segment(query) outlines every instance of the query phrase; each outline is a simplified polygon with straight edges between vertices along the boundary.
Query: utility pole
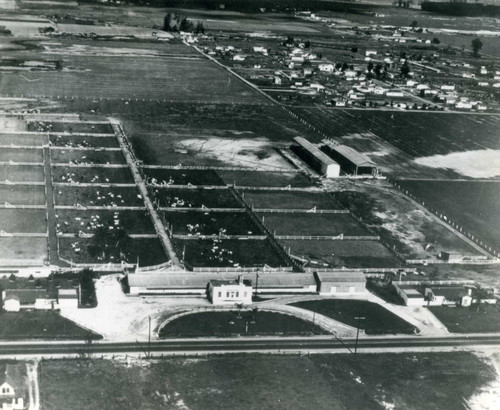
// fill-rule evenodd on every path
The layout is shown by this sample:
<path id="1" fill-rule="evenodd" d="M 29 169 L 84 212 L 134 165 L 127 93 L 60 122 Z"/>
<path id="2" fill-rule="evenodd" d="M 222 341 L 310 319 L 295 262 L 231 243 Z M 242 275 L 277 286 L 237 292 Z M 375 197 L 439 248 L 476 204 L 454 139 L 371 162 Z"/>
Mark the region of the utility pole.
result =
<path id="1" fill-rule="evenodd" d="M 355 348 L 354 353 L 356 356 L 357 351 L 358 339 L 359 338 L 360 322 L 361 320 L 365 320 L 367 318 L 365 317 L 358 316 L 353 319 L 357 320 L 357 331 L 356 335 Z"/>
<path id="2" fill-rule="evenodd" d="M 258 291 L 258 283 L 259 275 L 260 274 L 256 273 L 256 282 L 255 293 L 255 297 L 257 297 Z"/>
<path id="3" fill-rule="evenodd" d="M 152 316 L 148 315 L 149 326 L 148 329 L 148 358 L 151 358 L 151 317 Z"/>

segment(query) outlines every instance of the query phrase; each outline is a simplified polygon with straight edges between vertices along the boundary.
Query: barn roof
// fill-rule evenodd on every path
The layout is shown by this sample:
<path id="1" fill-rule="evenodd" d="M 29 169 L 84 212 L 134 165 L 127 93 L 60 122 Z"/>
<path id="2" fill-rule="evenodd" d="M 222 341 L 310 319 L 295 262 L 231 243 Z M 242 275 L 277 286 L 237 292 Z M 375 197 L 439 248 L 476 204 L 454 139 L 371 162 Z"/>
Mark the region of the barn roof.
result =
<path id="1" fill-rule="evenodd" d="M 316 276 L 317 274 L 318 280 L 322 283 L 328 283 L 351 282 L 358 282 L 362 283 L 366 282 L 366 277 L 362 272 L 358 271 L 349 271 L 337 271 L 315 272 Z"/>
<path id="2" fill-rule="evenodd" d="M 22 363 L 9 363 L 5 364 L 0 364 L 0 385 L 6 382 L 13 388 L 17 397 L 22 397 L 26 399 L 26 397 L 28 390 L 28 382 L 26 369 L 26 365 Z"/>
<path id="3" fill-rule="evenodd" d="M 372 167 L 376 166 L 374 162 L 370 160 L 367 156 L 359 152 L 348 146 L 344 145 L 337 145 L 329 144 L 328 147 L 332 150 L 340 154 L 354 164 L 359 167 L 360 166 Z"/>
<path id="4" fill-rule="evenodd" d="M 295 142 L 305 149 L 317 159 L 326 165 L 338 164 L 331 158 L 310 142 L 306 139 L 302 137 L 295 137 L 293 142 Z"/>

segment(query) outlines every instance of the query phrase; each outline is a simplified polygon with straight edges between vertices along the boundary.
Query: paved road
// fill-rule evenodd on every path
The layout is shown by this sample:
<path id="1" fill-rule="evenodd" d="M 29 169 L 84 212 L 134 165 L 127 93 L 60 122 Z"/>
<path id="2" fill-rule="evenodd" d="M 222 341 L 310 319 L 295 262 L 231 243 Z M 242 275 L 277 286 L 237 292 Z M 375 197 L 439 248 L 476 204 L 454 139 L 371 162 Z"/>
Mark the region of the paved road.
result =
<path id="1" fill-rule="evenodd" d="M 206 353 L 215 352 L 246 352 L 263 351 L 267 352 L 296 351 L 304 352 L 325 350 L 342 352 L 354 349 L 355 339 L 338 340 L 333 337 L 319 336 L 315 337 L 257 338 L 212 339 L 168 340 L 151 342 L 150 351 L 157 354 L 166 354 L 180 352 Z M 95 342 L 90 344 L 79 342 L 65 342 L 57 343 L 37 342 L 0 343 L 0 356 L 13 357 L 24 355 L 52 356 L 59 355 L 75 355 L 84 352 L 94 354 L 132 354 L 143 353 L 147 348 L 147 342 L 138 343 L 130 342 L 121 343 L 107 342 Z M 423 348 L 448 348 L 472 346 L 500 345 L 500 335 L 493 335 L 455 336 L 434 338 L 410 337 L 378 338 L 359 338 L 358 349 L 369 349 L 373 351 L 378 349 L 382 351 L 393 348 L 401 348 L 409 350 Z"/>

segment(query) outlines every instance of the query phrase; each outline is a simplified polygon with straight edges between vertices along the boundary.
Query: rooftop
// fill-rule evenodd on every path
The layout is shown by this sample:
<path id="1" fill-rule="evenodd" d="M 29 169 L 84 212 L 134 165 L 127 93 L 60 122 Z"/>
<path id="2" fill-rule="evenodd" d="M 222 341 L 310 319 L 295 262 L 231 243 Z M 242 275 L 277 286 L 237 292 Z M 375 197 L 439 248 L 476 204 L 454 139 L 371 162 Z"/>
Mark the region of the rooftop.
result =
<path id="1" fill-rule="evenodd" d="M 335 161 L 306 139 L 301 137 L 296 137 L 295 136 L 294 141 L 302 147 L 306 149 L 312 154 L 319 160 L 323 163 L 327 165 L 333 164 L 337 164 Z"/>
<path id="2" fill-rule="evenodd" d="M 49 295 L 45 289 L 6 289 L 4 295 L 4 300 L 13 299 L 19 300 L 20 304 L 34 304 L 37 299 L 55 299 Z"/>
<path id="3" fill-rule="evenodd" d="M 362 272 L 358 271 L 349 271 L 335 271 L 319 272 L 315 272 L 319 280 L 324 283 L 327 282 L 366 282 L 366 277 Z"/>
<path id="4" fill-rule="evenodd" d="M 370 160 L 367 156 L 357 151 L 352 148 L 345 145 L 338 145 L 328 144 L 328 148 L 340 154 L 346 158 L 357 166 L 367 166 L 374 167 L 375 163 Z"/>

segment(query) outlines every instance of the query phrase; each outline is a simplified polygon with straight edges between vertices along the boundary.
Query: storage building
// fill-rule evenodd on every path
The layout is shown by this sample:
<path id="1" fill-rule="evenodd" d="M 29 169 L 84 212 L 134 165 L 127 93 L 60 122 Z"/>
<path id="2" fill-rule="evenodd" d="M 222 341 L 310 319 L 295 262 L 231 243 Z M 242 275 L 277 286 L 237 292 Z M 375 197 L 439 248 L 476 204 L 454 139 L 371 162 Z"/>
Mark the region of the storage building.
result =
<path id="1" fill-rule="evenodd" d="M 341 169 L 348 174 L 355 175 L 375 175 L 378 173 L 378 169 L 375 163 L 370 160 L 366 155 L 360 153 L 352 148 L 345 145 L 336 145 L 329 143 L 321 148 L 322 150 L 337 163 L 340 164 Z"/>
<path id="2" fill-rule="evenodd" d="M 310 142 L 304 138 L 300 137 L 294 138 L 294 143 L 291 148 L 294 153 L 319 174 L 324 175 L 328 178 L 334 178 L 340 176 L 340 165 Z"/>
<path id="3" fill-rule="evenodd" d="M 314 273 L 317 283 L 317 290 L 320 295 L 341 295 L 363 293 L 366 291 L 366 279 L 363 273 L 358 271 L 349 271 L 336 271 L 316 272 Z"/>
<path id="4" fill-rule="evenodd" d="M 418 291 L 415 285 L 404 285 L 394 283 L 394 287 L 399 296 L 404 300 L 406 306 L 424 306 L 426 303 L 424 295 Z"/>
<path id="5" fill-rule="evenodd" d="M 244 280 L 241 275 L 237 280 L 209 280 L 207 287 L 207 298 L 215 305 L 251 304 L 252 302 L 252 282 L 249 280 Z"/>

